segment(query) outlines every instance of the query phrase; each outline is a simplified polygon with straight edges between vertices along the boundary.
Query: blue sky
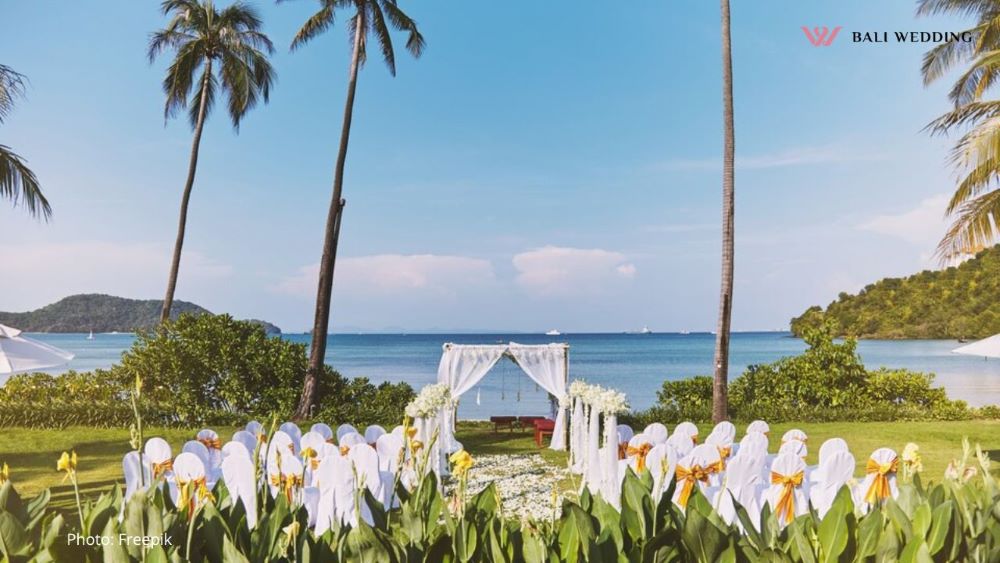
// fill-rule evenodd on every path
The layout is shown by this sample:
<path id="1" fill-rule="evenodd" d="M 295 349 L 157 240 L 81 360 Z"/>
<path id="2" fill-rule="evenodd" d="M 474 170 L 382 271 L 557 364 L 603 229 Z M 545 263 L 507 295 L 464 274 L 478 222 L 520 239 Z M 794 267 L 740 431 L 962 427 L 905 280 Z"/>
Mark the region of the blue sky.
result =
<path id="1" fill-rule="evenodd" d="M 361 73 L 345 182 L 346 210 L 334 296 L 333 327 L 346 330 L 479 328 L 505 330 L 620 331 L 648 325 L 655 330 L 707 330 L 714 327 L 718 299 L 721 129 L 718 4 L 700 1 L 641 3 L 626 12 L 606 3 L 557 1 L 505 4 L 427 0 L 400 3 L 418 22 L 429 46 L 419 61 L 400 53 L 394 79 L 374 55 Z M 948 139 L 929 138 L 921 128 L 946 108 L 946 82 L 924 89 L 919 76 L 920 57 L 929 45 L 851 43 L 850 31 L 958 30 L 962 23 L 941 18 L 915 20 L 913 1 L 733 2 L 737 176 L 735 330 L 783 329 L 792 315 L 885 276 L 905 275 L 933 265 L 932 252 L 943 227 L 941 213 L 955 175 L 947 166 Z M 54 208 L 48 225 L 2 205 L 0 310 L 29 310 L 74 292 L 102 292 L 137 298 L 162 298 L 192 132 L 184 120 L 163 121 L 161 83 L 166 58 L 150 66 L 144 57 L 149 33 L 165 23 L 155 3 L 126 0 L 79 2 L 8 1 L 0 11 L 0 60 L 30 77 L 28 96 L 0 130 L 0 140 L 29 160 Z M 282 3 L 255 2 L 278 49 L 273 59 L 279 78 L 270 104 L 252 111 L 236 135 L 223 112 L 211 115 L 203 142 L 177 296 L 216 311 L 272 320 L 290 332 L 310 327 L 318 262 L 346 85 L 349 47 L 342 24 L 293 54 L 286 45 L 318 2 L 299 0 Z M 845 27 L 831 47 L 812 48 L 800 29 L 802 25 Z"/>

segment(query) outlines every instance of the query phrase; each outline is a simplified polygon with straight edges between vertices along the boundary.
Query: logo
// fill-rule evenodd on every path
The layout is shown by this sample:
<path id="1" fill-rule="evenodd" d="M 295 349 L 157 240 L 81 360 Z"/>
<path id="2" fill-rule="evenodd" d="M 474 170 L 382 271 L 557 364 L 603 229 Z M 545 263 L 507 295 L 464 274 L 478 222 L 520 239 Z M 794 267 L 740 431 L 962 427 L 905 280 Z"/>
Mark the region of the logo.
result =
<path id="1" fill-rule="evenodd" d="M 831 32 L 827 26 L 819 27 L 815 27 L 810 30 L 807 26 L 802 26 L 801 28 L 809 41 L 814 47 L 825 46 L 830 46 L 842 28 L 842 26 L 835 27 Z"/>

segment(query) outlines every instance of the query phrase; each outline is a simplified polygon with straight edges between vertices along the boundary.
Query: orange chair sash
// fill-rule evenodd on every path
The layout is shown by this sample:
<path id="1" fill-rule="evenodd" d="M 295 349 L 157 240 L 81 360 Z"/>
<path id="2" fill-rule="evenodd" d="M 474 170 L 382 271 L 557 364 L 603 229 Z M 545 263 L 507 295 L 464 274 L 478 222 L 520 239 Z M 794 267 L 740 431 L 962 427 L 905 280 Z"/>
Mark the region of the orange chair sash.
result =
<path id="1" fill-rule="evenodd" d="M 889 481 L 889 476 L 896 473 L 898 469 L 898 458 L 894 457 L 890 462 L 883 464 L 879 463 L 873 459 L 869 459 L 866 464 L 866 473 L 874 476 L 873 480 L 866 493 L 864 499 L 866 503 L 871 504 L 877 501 L 881 501 L 891 496 L 891 489 Z"/>
<path id="2" fill-rule="evenodd" d="M 793 520 L 795 516 L 795 497 L 794 492 L 797 487 L 801 486 L 804 478 L 804 472 L 800 471 L 790 476 L 784 475 L 775 472 L 771 472 L 771 481 L 772 485 L 780 485 L 783 487 L 775 508 L 775 513 L 781 521 L 787 524 Z"/>
<path id="3" fill-rule="evenodd" d="M 642 473 L 645 469 L 645 463 L 647 455 L 652 448 L 652 445 L 648 443 L 644 443 L 637 447 L 627 446 L 626 451 L 628 457 L 636 456 L 636 465 L 637 473 Z"/>
<path id="4" fill-rule="evenodd" d="M 697 465 L 687 468 L 678 464 L 675 471 L 676 481 L 680 484 L 681 488 L 678 494 L 678 503 L 682 508 L 686 507 L 694 486 L 697 481 L 706 482 L 708 481 L 709 474 L 707 470 Z"/>

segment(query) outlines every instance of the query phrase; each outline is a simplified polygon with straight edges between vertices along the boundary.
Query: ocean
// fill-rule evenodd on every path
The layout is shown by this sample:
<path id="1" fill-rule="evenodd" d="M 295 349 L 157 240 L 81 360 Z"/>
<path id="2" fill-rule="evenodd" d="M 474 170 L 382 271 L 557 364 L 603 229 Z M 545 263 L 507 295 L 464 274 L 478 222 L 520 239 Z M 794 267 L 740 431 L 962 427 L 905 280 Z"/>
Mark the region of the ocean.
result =
<path id="1" fill-rule="evenodd" d="M 620 389 L 626 393 L 633 408 L 647 408 L 656 402 L 656 393 L 664 380 L 712 373 L 714 336 L 707 333 L 618 334 L 568 334 L 556 336 L 533 334 L 338 334 L 329 336 L 326 362 L 348 377 L 368 377 L 373 383 L 406 381 L 416 389 L 434 381 L 443 342 L 488 344 L 512 341 L 525 344 L 564 342 L 570 344 L 570 377 Z M 950 340 L 859 341 L 858 350 L 867 367 L 904 368 L 937 374 L 936 384 L 945 387 L 951 397 L 968 401 L 971 405 L 1000 404 L 1000 361 L 951 354 L 960 343 Z M 461 398 L 459 417 L 469 419 L 485 419 L 492 415 L 527 415 L 548 413 L 547 396 L 509 360 L 504 359 L 474 388 Z M 87 370 L 110 367 L 134 341 L 132 334 L 98 334 L 90 341 L 85 334 L 30 334 L 34 338 L 76 353 L 75 359 L 63 369 Z M 738 376 L 747 365 L 765 363 L 804 351 L 803 341 L 780 332 L 733 333 L 732 337 L 730 377 Z M 309 343 L 309 335 L 291 334 L 282 337 L 295 342 Z"/>

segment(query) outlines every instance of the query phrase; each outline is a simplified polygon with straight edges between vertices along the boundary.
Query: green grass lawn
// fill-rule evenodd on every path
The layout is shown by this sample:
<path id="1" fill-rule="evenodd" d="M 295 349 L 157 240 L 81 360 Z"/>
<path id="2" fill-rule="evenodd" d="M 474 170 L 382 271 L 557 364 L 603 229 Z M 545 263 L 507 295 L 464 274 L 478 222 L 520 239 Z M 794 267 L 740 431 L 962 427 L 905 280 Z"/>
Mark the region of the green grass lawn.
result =
<path id="1" fill-rule="evenodd" d="M 129 449 L 129 434 L 127 429 L 99 429 L 83 427 L 73 427 L 60 430 L 41 430 L 10 428 L 0 430 L 0 463 L 9 463 L 12 479 L 20 493 L 28 498 L 47 488 L 51 488 L 56 506 L 71 502 L 72 488 L 55 469 L 60 452 L 75 449 L 79 456 L 79 479 L 84 496 L 95 495 L 122 479 L 121 458 Z M 948 461 L 961 456 L 961 439 L 966 436 L 973 444 L 978 443 L 995 459 L 1000 458 L 1000 421 L 963 421 L 957 422 L 830 423 L 776 424 L 771 426 L 772 451 L 783 432 L 795 426 L 809 434 L 809 463 L 814 464 L 819 445 L 827 438 L 838 436 L 844 438 L 857 458 L 859 475 L 868 453 L 879 447 L 891 447 L 900 452 L 907 441 L 919 444 L 925 470 L 925 479 L 940 480 Z M 474 455 L 540 452 L 544 459 L 557 466 L 566 466 L 566 453 L 535 448 L 532 433 L 528 431 L 494 432 L 488 423 L 459 423 L 456 437 Z M 161 436 L 168 440 L 176 450 L 198 430 L 152 428 L 145 431 L 146 437 Z M 233 433 L 234 428 L 215 428 L 224 439 Z M 707 436 L 711 425 L 700 425 L 702 437 Z M 740 437 L 746 425 L 738 425 Z"/>

